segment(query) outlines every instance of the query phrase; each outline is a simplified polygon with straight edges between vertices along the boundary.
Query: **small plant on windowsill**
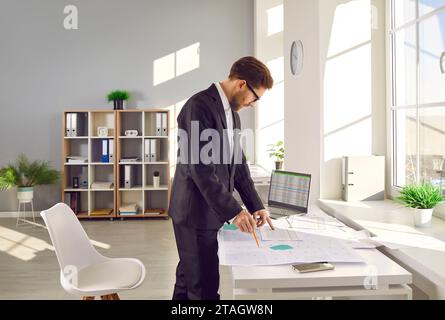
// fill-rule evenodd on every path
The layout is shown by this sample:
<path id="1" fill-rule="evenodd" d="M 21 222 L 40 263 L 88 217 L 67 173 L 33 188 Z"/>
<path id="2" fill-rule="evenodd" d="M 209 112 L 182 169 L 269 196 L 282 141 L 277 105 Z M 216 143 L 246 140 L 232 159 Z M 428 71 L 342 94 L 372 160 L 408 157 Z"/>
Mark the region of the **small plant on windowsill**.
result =
<path id="1" fill-rule="evenodd" d="M 428 227 L 431 223 L 431 219 L 434 207 L 441 202 L 445 201 L 445 200 L 440 187 L 435 186 L 430 183 L 422 183 L 418 184 L 412 184 L 404 186 L 400 191 L 400 194 L 396 201 L 414 210 L 414 222 L 416 227 Z"/>
<path id="2" fill-rule="evenodd" d="M 277 143 L 268 145 L 269 147 L 268 151 L 271 158 L 275 158 L 275 166 L 276 170 L 282 170 L 283 166 L 284 156 L 284 142 L 282 141 L 278 141 Z"/>
<path id="3" fill-rule="evenodd" d="M 114 110 L 120 110 L 124 109 L 124 101 L 129 100 L 131 96 L 129 92 L 128 91 L 120 90 L 116 90 L 111 92 L 110 92 L 107 97 L 109 102 L 113 101 L 114 103 Z"/>

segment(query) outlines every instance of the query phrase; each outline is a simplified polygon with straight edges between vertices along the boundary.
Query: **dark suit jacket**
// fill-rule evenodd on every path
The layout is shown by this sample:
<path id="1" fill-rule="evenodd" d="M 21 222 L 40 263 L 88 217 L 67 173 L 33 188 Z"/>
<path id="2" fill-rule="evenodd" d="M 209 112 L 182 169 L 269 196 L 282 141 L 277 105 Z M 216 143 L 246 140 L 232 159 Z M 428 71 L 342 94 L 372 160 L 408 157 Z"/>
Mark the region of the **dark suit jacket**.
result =
<path id="1" fill-rule="evenodd" d="M 235 133 L 233 152 L 236 158 L 243 159 L 238 164 L 228 161 L 230 157 L 230 151 L 223 153 L 224 141 L 213 144 L 213 139 L 201 142 L 193 147 L 191 141 L 193 130 L 191 121 L 199 121 L 199 134 L 206 129 L 215 129 L 221 138 L 228 139 L 227 134 L 222 130 L 227 129 L 226 118 L 222 102 L 216 86 L 213 85 L 206 90 L 198 93 L 189 99 L 184 106 L 177 119 L 179 129 L 187 135 L 188 154 L 180 154 L 187 151 L 178 148 L 178 160 L 174 177 L 170 200 L 169 213 L 175 223 L 199 229 L 219 229 L 224 223 L 237 215 L 242 209 L 233 196 L 234 188 L 238 191 L 244 204 L 250 213 L 264 208 L 262 202 L 255 189 L 245 157 L 239 142 L 240 136 Z M 204 146 L 208 145 L 210 140 L 217 151 L 214 155 L 219 161 L 209 163 L 197 158 Z M 239 114 L 232 111 L 235 129 L 241 129 Z M 185 163 L 180 163 L 181 159 L 186 159 Z"/>

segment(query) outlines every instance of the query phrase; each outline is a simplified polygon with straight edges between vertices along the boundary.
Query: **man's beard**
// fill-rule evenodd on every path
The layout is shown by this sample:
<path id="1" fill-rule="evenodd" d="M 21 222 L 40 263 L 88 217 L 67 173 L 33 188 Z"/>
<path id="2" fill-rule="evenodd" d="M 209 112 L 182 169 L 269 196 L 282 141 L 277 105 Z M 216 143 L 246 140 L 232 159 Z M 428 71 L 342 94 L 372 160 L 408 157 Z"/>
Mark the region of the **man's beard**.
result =
<path id="1" fill-rule="evenodd" d="M 232 100 L 232 101 L 229 102 L 231 108 L 234 112 L 238 112 L 242 107 L 241 103 L 238 101 L 237 96 L 234 96 Z"/>

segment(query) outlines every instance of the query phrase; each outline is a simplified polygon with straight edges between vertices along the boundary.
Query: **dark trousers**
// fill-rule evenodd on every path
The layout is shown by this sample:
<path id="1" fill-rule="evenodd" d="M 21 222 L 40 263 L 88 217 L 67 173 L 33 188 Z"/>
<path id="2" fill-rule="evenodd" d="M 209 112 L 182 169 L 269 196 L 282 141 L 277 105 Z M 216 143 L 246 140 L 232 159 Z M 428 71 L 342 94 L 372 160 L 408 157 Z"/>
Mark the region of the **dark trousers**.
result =
<path id="1" fill-rule="evenodd" d="M 174 231 L 180 260 L 177 267 L 176 274 L 176 281 L 173 296 L 173 300 L 219 300 L 220 297 L 218 293 L 219 285 L 219 266 L 217 234 L 218 230 L 199 230 L 173 223 Z"/>

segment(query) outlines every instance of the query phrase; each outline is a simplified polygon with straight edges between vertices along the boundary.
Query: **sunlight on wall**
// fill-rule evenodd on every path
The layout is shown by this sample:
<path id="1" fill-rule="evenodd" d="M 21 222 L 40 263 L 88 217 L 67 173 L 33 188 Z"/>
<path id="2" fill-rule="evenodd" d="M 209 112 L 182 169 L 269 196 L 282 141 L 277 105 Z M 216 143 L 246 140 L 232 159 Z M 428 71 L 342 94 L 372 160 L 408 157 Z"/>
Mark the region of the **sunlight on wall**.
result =
<path id="1" fill-rule="evenodd" d="M 276 34 L 283 31 L 284 29 L 284 15 L 283 11 L 284 7 L 283 5 L 278 5 L 280 6 L 277 6 L 267 10 L 268 23 L 267 24 L 268 33 L 266 34 L 269 36 Z"/>
<path id="2" fill-rule="evenodd" d="M 370 114 L 369 117 L 354 124 L 348 126 L 343 129 L 336 132 L 325 137 L 325 141 L 324 156 L 326 161 L 336 158 L 339 158 L 345 155 L 352 156 L 372 155 L 372 119 Z"/>
<path id="3" fill-rule="evenodd" d="M 334 21 L 332 27 L 329 45 L 328 57 L 335 55 L 371 40 L 371 5 L 370 0 L 356 0 L 337 6 L 335 12 Z"/>
<path id="4" fill-rule="evenodd" d="M 336 8 L 329 43 L 328 56 L 325 68 L 324 87 L 324 162 L 347 155 L 372 155 L 372 72 L 371 39 L 371 0 L 357 0 L 340 5 Z"/>
<path id="5" fill-rule="evenodd" d="M 284 57 L 282 56 L 275 59 L 271 60 L 266 63 L 267 66 L 271 72 L 274 82 L 275 85 L 280 83 L 284 81 Z"/>
<path id="6" fill-rule="evenodd" d="M 154 59 L 153 66 L 153 85 L 156 86 L 163 83 L 194 70 L 200 68 L 200 43 L 198 42 L 191 45 L 181 49 L 175 52 L 155 60 Z"/>
<path id="7" fill-rule="evenodd" d="M 356 121 L 372 113 L 371 54 L 371 44 L 367 45 L 347 53 L 327 62 L 324 83 L 324 104 L 325 108 L 324 113 L 324 130 L 325 134 L 338 129 Z"/>
<path id="8" fill-rule="evenodd" d="M 172 79 L 175 77 L 175 54 L 173 53 L 161 58 L 154 61 L 153 66 L 154 73 L 153 78 L 153 85 L 155 86 Z"/>
<path id="9" fill-rule="evenodd" d="M 182 49 L 176 52 L 176 76 L 180 76 L 193 70 L 199 68 L 200 64 L 200 57 L 199 52 L 200 46 L 199 42 L 192 45 Z"/>

